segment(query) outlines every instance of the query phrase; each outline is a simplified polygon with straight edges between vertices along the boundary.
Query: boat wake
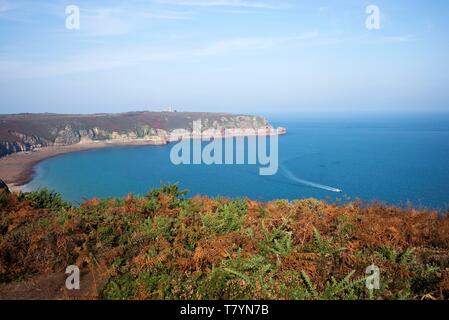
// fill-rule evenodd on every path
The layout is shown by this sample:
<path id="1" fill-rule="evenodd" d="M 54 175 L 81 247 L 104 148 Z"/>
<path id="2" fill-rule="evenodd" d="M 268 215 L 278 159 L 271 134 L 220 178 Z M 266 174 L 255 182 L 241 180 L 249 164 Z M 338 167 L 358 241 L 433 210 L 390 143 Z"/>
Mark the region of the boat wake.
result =
<path id="1" fill-rule="evenodd" d="M 294 175 L 291 171 L 284 167 L 281 167 L 281 170 L 286 177 L 292 181 L 293 181 L 300 184 L 311 187 L 328 191 L 338 193 L 344 192 L 340 189 L 320 184 L 301 179 Z"/>

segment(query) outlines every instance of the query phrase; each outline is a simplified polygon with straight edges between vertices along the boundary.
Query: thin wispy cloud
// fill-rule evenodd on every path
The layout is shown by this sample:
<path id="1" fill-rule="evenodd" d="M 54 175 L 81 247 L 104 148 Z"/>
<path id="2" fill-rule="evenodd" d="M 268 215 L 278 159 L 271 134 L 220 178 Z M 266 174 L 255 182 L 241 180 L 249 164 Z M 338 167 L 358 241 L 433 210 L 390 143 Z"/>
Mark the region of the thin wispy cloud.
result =
<path id="1" fill-rule="evenodd" d="M 273 46 L 278 40 L 274 39 L 264 38 L 235 38 L 233 39 L 229 39 L 218 41 L 198 50 L 194 55 L 201 56 L 218 56 L 233 53 L 251 50 L 258 50 L 268 48 Z"/>
<path id="2" fill-rule="evenodd" d="M 0 0 L 0 18 L 1 22 L 6 23 L 25 24 L 29 24 L 35 21 L 35 19 L 30 18 L 28 14 L 27 14 L 29 10 L 25 8 L 24 3 L 20 2 L 21 3 L 15 2 L 13 5 L 10 1 Z M 0 28 L 1 30 L 1 25 Z"/>
<path id="3" fill-rule="evenodd" d="M 127 19 L 123 16 L 123 11 L 119 9 L 111 8 L 104 8 L 106 9 L 84 10 L 81 13 L 81 32 L 88 35 L 93 36 L 101 36 L 120 35 L 125 34 L 131 31 L 135 25 L 135 21 Z"/>
<path id="4" fill-rule="evenodd" d="M 59 61 L 53 61 L 45 63 L 30 63 L 25 61 L 2 59 L 0 58 L 0 80 L 4 80 L 14 78 L 33 78 L 50 77 L 70 74 L 92 72 L 109 70 L 152 62 L 165 61 L 173 61 L 181 59 L 186 59 L 198 57 L 208 57 L 227 56 L 251 51 L 254 55 L 261 51 L 285 44 L 299 42 L 316 39 L 319 35 L 317 31 L 313 31 L 306 33 L 289 37 L 267 38 L 232 38 L 215 41 L 195 48 L 174 50 L 168 49 L 159 49 L 148 47 L 109 50 L 97 51 L 93 51 L 72 55 L 64 58 Z"/>
<path id="5" fill-rule="evenodd" d="M 411 35 L 401 35 L 397 36 L 387 36 L 383 37 L 384 40 L 394 42 L 404 42 L 404 43 L 408 42 L 412 42 L 416 40 L 415 36 Z"/>
<path id="6" fill-rule="evenodd" d="M 123 35 L 131 32 L 146 24 L 150 20 L 186 20 L 191 18 L 191 13 L 187 12 L 162 10 L 161 11 L 149 10 L 132 10 L 123 8 L 118 8 L 83 9 L 81 12 L 81 24 L 82 22 L 81 32 L 86 35 L 93 36 L 104 36 Z"/>
<path id="7" fill-rule="evenodd" d="M 235 7 L 248 8 L 269 9 L 275 9 L 280 7 L 271 3 L 259 1 L 233 0 L 159 0 L 159 3 L 166 4 L 185 6 L 198 7 Z"/>
<path id="8" fill-rule="evenodd" d="M 14 9 L 14 6 L 10 3 L 4 0 L 0 0 L 0 14 L 3 13 L 10 11 Z"/>
<path id="9" fill-rule="evenodd" d="M 417 79 L 415 83 L 427 86 L 433 78 L 435 83 L 447 83 L 448 71 L 446 40 L 449 21 L 440 15 L 449 9 L 449 4 L 429 4 L 423 13 L 419 0 L 411 0 L 415 5 L 392 4 L 383 0 L 379 4 L 382 20 L 380 30 L 367 30 L 365 4 L 353 0 L 336 3 L 332 0 L 309 1 L 287 0 L 102 0 L 81 1 L 56 0 L 0 0 L 0 92 L 3 108 L 13 109 L 25 105 L 63 106 L 70 90 L 79 84 L 79 96 L 84 96 L 87 102 L 102 99 L 107 103 L 117 103 L 108 93 L 132 92 L 138 95 L 147 95 L 146 86 L 157 89 L 146 97 L 151 103 L 155 93 L 166 104 L 181 93 L 193 101 L 204 100 L 204 105 L 213 105 L 215 101 L 225 99 L 230 89 L 243 87 L 240 98 L 248 100 L 254 99 L 252 88 L 268 88 L 267 80 L 259 76 L 262 72 L 282 83 L 282 95 L 261 89 L 266 96 L 255 99 L 261 103 L 283 97 L 296 105 L 298 87 L 309 86 L 312 90 L 304 94 L 314 100 L 329 88 L 335 88 L 335 98 L 328 94 L 325 99 L 346 98 L 337 90 L 343 86 L 357 93 L 365 80 L 370 83 L 381 77 L 408 95 L 411 90 L 402 86 L 409 79 Z M 69 3 L 80 7 L 80 29 L 69 30 L 66 25 L 68 15 L 65 10 Z M 136 102 L 134 95 L 125 95 L 123 104 Z M 203 91 L 217 93 L 205 99 Z M 28 91 L 35 94 L 16 94 Z"/>
<path id="10" fill-rule="evenodd" d="M 199 56 L 217 56 L 248 51 L 261 50 L 270 48 L 292 42 L 296 42 L 315 39 L 319 36 L 319 31 L 313 31 L 298 35 L 286 37 L 266 38 L 261 37 L 259 38 L 237 38 L 227 39 L 215 42 L 208 46 L 198 50 L 195 54 Z"/>

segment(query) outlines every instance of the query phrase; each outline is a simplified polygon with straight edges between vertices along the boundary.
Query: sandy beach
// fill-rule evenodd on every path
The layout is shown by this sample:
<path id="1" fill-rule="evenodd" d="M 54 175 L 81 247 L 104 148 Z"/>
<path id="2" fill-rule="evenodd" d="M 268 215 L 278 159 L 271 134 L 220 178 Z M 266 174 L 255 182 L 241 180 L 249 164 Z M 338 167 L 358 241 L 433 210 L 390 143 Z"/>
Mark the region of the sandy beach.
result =
<path id="1" fill-rule="evenodd" d="M 98 142 L 86 143 L 80 143 L 72 145 L 48 147 L 33 151 L 16 153 L 0 158 L 0 179 L 6 182 L 11 190 L 16 191 L 20 191 L 21 187 L 31 181 L 35 173 L 34 169 L 35 165 L 44 160 L 60 155 L 69 153 L 101 148 L 115 147 L 119 146 L 158 145 L 154 141 L 142 140 L 135 140 L 131 141 Z"/>
<path id="2" fill-rule="evenodd" d="M 86 141 L 72 145 L 47 147 L 33 151 L 14 153 L 4 157 L 0 158 L 0 179 L 7 183 L 10 189 L 16 191 L 20 191 L 22 186 L 26 184 L 32 180 L 35 172 L 34 169 L 35 165 L 44 160 L 67 153 L 77 152 L 94 149 L 103 148 L 125 146 L 136 146 L 159 145 L 163 145 L 168 143 L 177 141 L 184 136 L 175 136 L 168 139 L 144 139 L 122 140 L 117 139 L 104 141 Z M 231 132 L 228 137 L 243 137 L 255 135 L 265 136 L 276 135 L 282 135 L 286 134 L 285 128 L 280 128 L 275 131 L 266 132 L 265 128 L 262 133 L 253 133 L 245 131 L 241 132 Z M 207 134 L 208 133 L 197 136 L 190 136 L 189 139 L 204 139 L 223 138 L 222 134 L 218 134 L 213 133 Z"/>

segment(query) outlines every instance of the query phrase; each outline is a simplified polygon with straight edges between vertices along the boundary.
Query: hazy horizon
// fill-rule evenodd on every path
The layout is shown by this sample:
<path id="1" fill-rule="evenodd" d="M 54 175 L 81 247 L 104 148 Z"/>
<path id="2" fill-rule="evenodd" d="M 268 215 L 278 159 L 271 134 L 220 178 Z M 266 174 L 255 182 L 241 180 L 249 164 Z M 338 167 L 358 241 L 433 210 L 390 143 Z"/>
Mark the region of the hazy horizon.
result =
<path id="1" fill-rule="evenodd" d="M 449 29 L 449 2 L 439 1 L 425 2 L 417 0 L 338 1 L 322 0 L 305 3 L 291 0 L 214 0 L 90 1 L 86 3 L 71 1 L 0 0 L 0 114 L 23 113 L 74 113 L 83 114 L 145 110 L 157 112 L 170 105 L 179 111 L 222 112 L 253 114 L 286 113 L 449 112 L 449 92 L 446 88 L 449 81 L 449 45 L 446 34 Z M 69 30 L 66 26 L 66 8 L 71 4 L 80 8 L 80 30 Z M 368 30 L 365 25 L 368 5 L 376 5 L 380 10 L 380 30 Z"/>
<path id="2" fill-rule="evenodd" d="M 324 110 L 318 111 L 306 111 L 302 110 L 294 111 L 261 111 L 245 112 L 218 110 L 208 111 L 185 110 L 178 111 L 176 110 L 172 112 L 183 113 L 219 113 L 237 115 L 250 115 L 268 117 L 281 117 L 284 121 L 289 119 L 284 117 L 292 116 L 319 117 L 326 116 L 323 118 L 334 118 L 351 116 L 364 118 L 377 117 L 393 118 L 396 116 L 415 116 L 419 117 L 421 116 L 428 117 L 433 119 L 437 116 L 445 116 L 440 120 L 449 120 L 449 111 L 444 110 L 426 111 L 422 110 L 400 111 L 382 110 L 384 111 L 371 111 L 367 110 L 363 111 L 335 111 L 329 112 Z M 75 116 L 77 115 L 84 116 L 110 114 L 124 114 L 129 113 L 152 112 L 156 113 L 161 112 L 168 112 L 161 106 L 160 108 L 156 107 L 152 109 L 144 110 L 131 110 L 107 112 L 69 112 L 49 112 L 45 111 L 25 112 L 0 113 L 0 116 L 21 115 L 71 115 Z"/>

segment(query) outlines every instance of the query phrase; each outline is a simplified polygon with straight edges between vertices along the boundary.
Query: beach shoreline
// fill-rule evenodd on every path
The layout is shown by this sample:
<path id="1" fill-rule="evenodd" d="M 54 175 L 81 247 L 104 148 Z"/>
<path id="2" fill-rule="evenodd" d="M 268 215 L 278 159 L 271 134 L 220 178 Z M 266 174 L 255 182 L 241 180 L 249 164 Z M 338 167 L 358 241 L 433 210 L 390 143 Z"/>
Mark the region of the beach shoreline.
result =
<path id="1" fill-rule="evenodd" d="M 60 146 L 51 146 L 31 151 L 14 153 L 0 158 L 0 179 L 7 183 L 10 189 L 17 192 L 23 191 L 23 187 L 34 179 L 36 165 L 45 160 L 65 154 L 104 148 L 135 146 L 159 146 L 178 141 L 186 137 L 180 136 L 169 139 L 153 140 L 155 139 L 113 140 L 80 142 L 76 144 Z M 204 135 L 190 136 L 189 139 L 200 139 L 227 138 L 220 135 Z M 283 127 L 282 131 L 270 132 L 255 135 L 265 136 L 276 135 L 281 136 L 287 134 Z M 234 133 L 226 137 L 247 137 L 252 135 L 247 133 Z"/>
<path id="2" fill-rule="evenodd" d="M 31 182 L 35 174 L 35 169 L 36 165 L 45 160 L 65 154 L 90 150 L 115 147 L 138 146 L 163 145 L 162 143 L 155 143 L 154 141 L 142 140 L 135 140 L 133 141 L 94 142 L 76 144 L 64 146 L 52 146 L 33 151 L 14 153 L 4 157 L 0 158 L 0 178 L 7 183 L 9 188 L 13 191 L 22 191 L 23 186 Z"/>

